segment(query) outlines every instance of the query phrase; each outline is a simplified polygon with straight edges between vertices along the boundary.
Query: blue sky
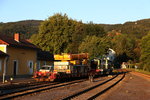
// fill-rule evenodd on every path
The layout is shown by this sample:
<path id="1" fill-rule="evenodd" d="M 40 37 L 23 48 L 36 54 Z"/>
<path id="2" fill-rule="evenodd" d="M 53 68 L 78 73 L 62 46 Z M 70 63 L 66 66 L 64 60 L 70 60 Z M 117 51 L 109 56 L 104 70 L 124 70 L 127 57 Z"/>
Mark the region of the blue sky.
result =
<path id="1" fill-rule="evenodd" d="M 23 20 L 28 20 L 32 19 L 39 20 L 44 20 L 51 16 L 55 13 L 62 13 L 62 14 L 66 13 L 70 18 L 75 19 L 79 21 L 81 20 L 85 23 L 92 21 L 95 23 L 114 24 L 123 23 L 129 21 L 135 21 L 137 20 L 150 18 L 150 0 L 0 0 L 0 22 L 13 22 Z"/>

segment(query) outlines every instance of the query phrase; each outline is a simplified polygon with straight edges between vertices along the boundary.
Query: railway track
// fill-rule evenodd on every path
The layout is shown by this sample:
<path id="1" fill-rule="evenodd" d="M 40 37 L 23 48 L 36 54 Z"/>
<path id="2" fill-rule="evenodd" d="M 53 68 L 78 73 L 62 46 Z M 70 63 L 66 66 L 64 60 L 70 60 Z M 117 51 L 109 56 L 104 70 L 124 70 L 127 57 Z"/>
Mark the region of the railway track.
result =
<path id="1" fill-rule="evenodd" d="M 42 82 L 30 81 L 32 82 L 28 81 L 30 82 L 13 82 L 6 85 L 2 85 L 0 86 L 0 90 L 4 91 L 7 90 L 5 91 L 10 90 L 21 88 L 32 86 L 44 84 L 49 82 Z"/>
<path id="2" fill-rule="evenodd" d="M 115 76 L 110 79 L 103 82 L 99 84 L 83 90 L 79 92 L 75 93 L 64 98 L 62 99 L 65 100 L 91 100 L 95 99 L 100 96 L 100 95 L 104 93 L 108 90 L 110 89 L 117 84 L 125 77 L 125 73 L 121 74 L 119 74 Z"/>
<path id="3" fill-rule="evenodd" d="M 56 82 L 58 83 L 51 83 L 43 84 L 35 86 L 32 86 L 28 87 L 15 90 L 9 91 L 10 92 L 1 93 L 0 96 L 0 100 L 9 99 L 15 98 L 21 96 L 34 93 L 41 92 L 42 91 L 51 89 L 65 86 L 73 84 L 82 82 L 88 79 L 83 79 L 81 80 L 77 80 L 69 82 L 60 83 Z"/>
<path id="4" fill-rule="evenodd" d="M 0 93 L 0 100 L 3 99 L 1 100 L 7 99 L 11 99 L 22 96 L 35 93 L 47 90 L 56 89 L 60 87 L 62 88 L 63 87 L 72 86 L 74 84 L 82 82 L 87 81 L 87 79 L 83 79 L 81 80 L 77 80 L 66 82 L 61 83 L 59 82 L 55 83 L 57 82 L 53 83 L 46 83 L 40 84 L 36 83 L 35 87 L 32 82 L 32 86 L 21 88 L 13 89 L 9 91 L 6 90 L 7 92 Z M 84 92 L 86 91 L 90 91 L 91 88 L 91 90 L 106 83 L 112 80 L 117 79 L 115 78 L 121 75 L 114 75 L 114 77 L 112 78 L 110 78 L 105 81 L 99 85 L 97 85 L 93 87 L 92 86 L 89 90 L 82 91 L 81 95 L 82 94 L 86 93 Z M 66 99 L 65 97 L 64 100 L 68 100 L 70 98 L 69 95 Z M 78 93 L 79 95 L 81 94 L 79 93 Z M 64 97 L 63 95 L 62 97 Z M 95 80 L 96 82 L 96 79 Z"/>
<path id="5" fill-rule="evenodd" d="M 20 92 L 32 89 L 44 87 L 46 86 L 58 84 L 59 83 L 47 83 L 41 82 L 43 83 L 37 83 L 39 84 L 35 83 L 34 85 L 34 83 L 26 85 L 26 87 L 23 85 L 23 87 L 21 87 L 22 85 L 21 85 L 15 89 L 16 88 L 10 88 L 10 87 L 6 89 L 1 90 L 0 97 L 2 96 L 11 94 Z"/>

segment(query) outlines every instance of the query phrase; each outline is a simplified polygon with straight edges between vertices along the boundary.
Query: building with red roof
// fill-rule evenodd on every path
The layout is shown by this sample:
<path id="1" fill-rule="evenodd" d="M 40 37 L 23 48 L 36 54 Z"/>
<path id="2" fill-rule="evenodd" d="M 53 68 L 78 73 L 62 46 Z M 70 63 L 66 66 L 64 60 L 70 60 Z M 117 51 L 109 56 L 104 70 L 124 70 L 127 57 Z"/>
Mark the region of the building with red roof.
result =
<path id="1" fill-rule="evenodd" d="M 0 75 L 1 77 L 4 73 L 6 76 L 10 76 L 25 75 L 33 75 L 33 73 L 36 69 L 37 53 L 38 48 L 33 44 L 28 41 L 21 39 L 19 33 L 14 34 L 14 37 L 9 37 L 1 35 L 0 36 L 0 58 L 4 57 L 4 59 L 7 58 L 7 64 L 4 66 L 0 63 L 1 68 L 0 73 Z M 3 59 L 0 59 L 0 62 L 5 62 L 3 60 Z"/>

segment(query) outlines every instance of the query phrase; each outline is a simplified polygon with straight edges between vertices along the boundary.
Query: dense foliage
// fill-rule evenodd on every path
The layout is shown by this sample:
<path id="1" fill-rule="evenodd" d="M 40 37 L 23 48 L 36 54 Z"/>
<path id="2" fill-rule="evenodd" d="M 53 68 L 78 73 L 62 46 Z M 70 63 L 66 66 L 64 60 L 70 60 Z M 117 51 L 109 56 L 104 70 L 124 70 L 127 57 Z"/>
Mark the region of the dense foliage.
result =
<path id="1" fill-rule="evenodd" d="M 34 44 L 38 46 L 44 50 L 49 51 L 52 53 L 64 53 L 71 52 L 75 49 L 74 46 L 79 44 L 79 43 L 81 40 L 83 35 L 82 24 L 78 23 L 77 22 L 73 20 L 68 18 L 66 14 L 64 15 L 58 14 L 53 15 L 55 16 L 50 17 L 42 23 L 39 29 L 39 34 L 36 34 L 31 37 L 31 41 L 32 40 Z"/>
<path id="2" fill-rule="evenodd" d="M 133 37 L 139 38 L 140 39 L 147 34 L 150 30 L 150 19 L 144 19 L 142 20 L 141 20 L 133 22 L 127 22 L 123 24 L 119 24 L 111 25 L 103 24 L 103 25 L 105 29 L 105 31 L 109 32 L 110 31 L 115 30 L 120 32 L 124 34 L 127 34 Z"/>
<path id="3" fill-rule="evenodd" d="M 95 36 L 87 36 L 82 42 L 79 47 L 79 51 L 82 52 L 88 52 L 91 59 L 95 57 L 99 57 L 107 53 L 107 51 L 110 47 L 110 44 L 108 40 L 107 42 L 107 39 L 100 37 L 98 37 L 94 35 Z"/>
<path id="4" fill-rule="evenodd" d="M 49 51 L 52 53 L 79 53 L 79 49 L 78 48 L 82 41 L 87 35 L 91 36 L 95 35 L 99 37 L 99 36 L 103 36 L 105 32 L 104 33 L 104 29 L 100 26 L 92 23 L 88 24 L 84 24 L 75 20 L 69 19 L 67 15 L 65 13 L 64 15 L 60 14 L 55 14 L 55 15 L 50 17 L 42 23 L 39 29 L 39 34 L 36 34 L 31 37 L 32 42 L 36 45 L 43 49 L 44 50 Z M 81 50 L 80 52 L 85 52 Z"/>
<path id="5" fill-rule="evenodd" d="M 149 71 L 150 71 L 150 31 L 149 34 L 143 37 L 141 43 L 141 55 L 140 59 L 141 65 L 140 67 L 142 67 L 142 69 Z"/>

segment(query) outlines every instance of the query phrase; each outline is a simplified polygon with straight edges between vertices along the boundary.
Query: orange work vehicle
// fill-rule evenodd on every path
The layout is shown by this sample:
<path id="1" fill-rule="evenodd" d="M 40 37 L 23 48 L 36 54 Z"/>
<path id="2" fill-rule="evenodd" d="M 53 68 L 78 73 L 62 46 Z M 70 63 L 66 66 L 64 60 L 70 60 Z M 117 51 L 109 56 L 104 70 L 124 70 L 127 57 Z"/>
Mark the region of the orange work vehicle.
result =
<path id="1" fill-rule="evenodd" d="M 40 70 L 35 73 L 34 78 L 37 80 L 50 80 L 48 81 L 61 80 L 71 78 L 82 77 L 86 77 L 88 76 L 88 72 L 90 68 L 89 64 L 88 63 L 88 58 L 89 58 L 87 53 L 76 54 L 72 54 L 62 53 L 63 54 L 58 54 L 54 55 L 54 60 L 55 58 L 53 70 L 51 71 L 44 71 L 40 69 Z"/>

